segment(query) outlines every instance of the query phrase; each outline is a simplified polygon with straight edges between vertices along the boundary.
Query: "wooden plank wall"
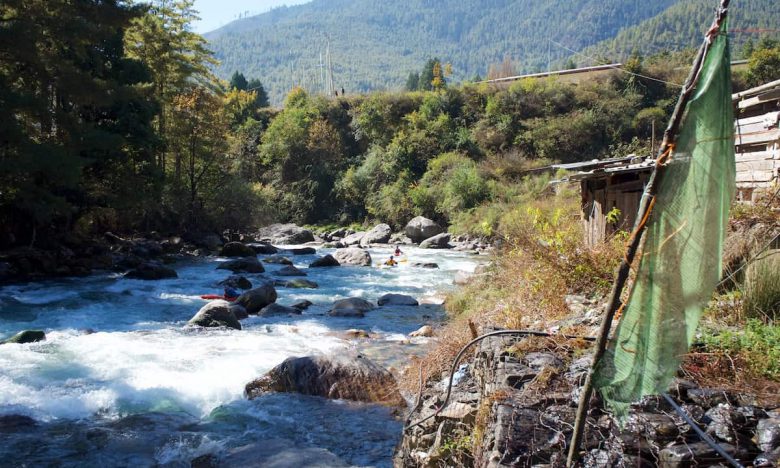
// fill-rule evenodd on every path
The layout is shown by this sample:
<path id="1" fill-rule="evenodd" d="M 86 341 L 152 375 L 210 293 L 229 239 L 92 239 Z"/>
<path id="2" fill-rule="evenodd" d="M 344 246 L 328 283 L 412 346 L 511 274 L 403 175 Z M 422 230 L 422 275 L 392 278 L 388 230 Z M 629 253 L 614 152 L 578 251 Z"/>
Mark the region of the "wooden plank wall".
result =
<path id="1" fill-rule="evenodd" d="M 755 197 L 763 190 L 773 187 L 777 182 L 780 175 L 780 111 L 775 111 L 756 116 L 739 119 L 735 123 L 736 165 L 736 180 L 738 192 L 738 199 L 745 201 L 754 201 Z"/>

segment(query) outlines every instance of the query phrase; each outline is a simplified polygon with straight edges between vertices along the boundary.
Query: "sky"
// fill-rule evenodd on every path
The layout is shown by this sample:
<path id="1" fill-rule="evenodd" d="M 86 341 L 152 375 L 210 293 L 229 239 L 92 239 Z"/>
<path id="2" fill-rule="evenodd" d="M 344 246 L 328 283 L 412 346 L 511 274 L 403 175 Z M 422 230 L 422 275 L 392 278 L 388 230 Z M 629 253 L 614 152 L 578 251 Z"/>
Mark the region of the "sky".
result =
<path id="1" fill-rule="evenodd" d="M 306 3 L 311 0 L 195 0 L 194 6 L 200 13 L 201 20 L 194 24 L 194 30 L 198 33 L 205 33 L 218 28 L 236 19 L 241 15 L 251 16 L 265 12 L 274 7 L 286 5 L 289 6 Z"/>

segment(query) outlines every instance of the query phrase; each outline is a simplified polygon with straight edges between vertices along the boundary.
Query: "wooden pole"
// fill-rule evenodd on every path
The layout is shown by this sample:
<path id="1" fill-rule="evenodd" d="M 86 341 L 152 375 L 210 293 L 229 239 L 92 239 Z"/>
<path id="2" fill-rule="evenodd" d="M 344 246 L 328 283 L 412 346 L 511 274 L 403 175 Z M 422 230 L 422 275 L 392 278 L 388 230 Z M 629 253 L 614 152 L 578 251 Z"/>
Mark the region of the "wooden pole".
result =
<path id="1" fill-rule="evenodd" d="M 713 25 L 699 50 L 666 130 L 657 156 L 655 169 L 647 184 L 637 218 L 636 224 L 627 246 L 626 254 L 618 268 L 605 315 L 600 328 L 600 332 L 596 342 L 596 349 L 581 392 L 574 427 L 567 458 L 567 466 L 572 468 L 578 459 L 578 453 L 584 432 L 588 406 L 593 390 L 593 370 L 605 353 L 610 330 L 617 310 L 623 305 L 620 299 L 626 284 L 632 263 L 639 248 L 645 229 L 645 222 L 651 212 L 657 190 L 658 179 L 662 176 L 665 167 L 663 163 L 667 152 L 673 151 L 673 144 L 683 116 L 684 110 L 695 89 L 704 59 L 711 43 L 711 34 L 716 33 L 726 16 L 729 0 L 721 0 Z"/>

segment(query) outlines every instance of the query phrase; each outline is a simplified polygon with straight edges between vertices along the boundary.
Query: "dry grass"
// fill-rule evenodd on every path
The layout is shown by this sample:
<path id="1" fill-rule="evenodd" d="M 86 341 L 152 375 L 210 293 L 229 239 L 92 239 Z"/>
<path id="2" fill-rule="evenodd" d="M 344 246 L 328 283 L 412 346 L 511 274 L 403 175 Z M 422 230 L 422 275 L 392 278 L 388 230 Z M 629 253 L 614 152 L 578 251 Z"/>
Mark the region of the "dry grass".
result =
<path id="1" fill-rule="evenodd" d="M 752 371 L 753 367 L 744 356 L 739 355 L 733 356 L 724 352 L 694 352 L 686 356 L 681 367 L 681 372 L 685 378 L 703 387 L 721 388 L 736 393 L 755 395 L 757 405 L 771 408 L 780 406 L 780 382 L 765 377 Z"/>

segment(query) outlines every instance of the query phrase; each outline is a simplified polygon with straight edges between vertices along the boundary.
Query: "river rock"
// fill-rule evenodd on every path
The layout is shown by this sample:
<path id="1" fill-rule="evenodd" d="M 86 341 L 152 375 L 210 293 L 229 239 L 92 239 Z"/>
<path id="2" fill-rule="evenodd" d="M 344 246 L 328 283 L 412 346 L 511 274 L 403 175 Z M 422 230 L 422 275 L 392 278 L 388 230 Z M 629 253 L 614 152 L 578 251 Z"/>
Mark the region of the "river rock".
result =
<path id="1" fill-rule="evenodd" d="M 240 242 L 229 242 L 222 247 L 219 255 L 225 257 L 250 257 L 256 255 L 255 250 L 251 247 Z"/>
<path id="2" fill-rule="evenodd" d="M 438 269 L 439 267 L 440 266 L 436 263 L 432 262 L 415 262 L 411 264 L 411 266 L 419 268 L 434 269 Z"/>
<path id="3" fill-rule="evenodd" d="M 754 466 L 763 468 L 766 467 L 768 468 L 780 466 L 780 447 L 771 452 L 763 453 L 758 456 L 754 461 Z"/>
<path id="4" fill-rule="evenodd" d="M 345 248 L 336 250 L 333 256 L 341 265 L 371 266 L 372 262 L 370 254 L 365 250 L 358 248 Z"/>
<path id="5" fill-rule="evenodd" d="M 409 334 L 410 337 L 432 337 L 434 333 L 433 334 L 433 329 L 430 325 L 427 325 L 423 326 L 417 330 Z"/>
<path id="6" fill-rule="evenodd" d="M 418 301 L 414 298 L 408 295 L 389 293 L 391 294 L 386 294 L 380 297 L 377 302 L 379 306 L 389 305 L 404 306 L 415 306 L 419 305 Z"/>
<path id="7" fill-rule="evenodd" d="M 324 448 L 314 447 L 303 447 L 298 443 L 292 440 L 263 438 L 262 441 L 228 449 L 224 456 L 218 458 L 214 456 L 205 465 L 197 466 L 194 459 L 191 463 L 191 468 L 215 468 L 219 466 L 234 468 L 254 468 L 258 467 L 269 468 L 303 467 L 312 468 L 347 468 L 351 466 L 334 454 Z"/>
<path id="8" fill-rule="evenodd" d="M 218 235 L 214 233 L 204 232 L 206 233 L 193 233 L 187 235 L 186 239 L 193 244 L 198 247 L 202 247 L 213 251 L 218 250 L 223 244 L 222 238 Z"/>
<path id="9" fill-rule="evenodd" d="M 443 232 L 442 227 L 432 220 L 421 216 L 417 216 L 408 222 L 404 230 L 405 233 L 413 242 L 418 243 L 424 240 L 432 237 Z"/>
<path id="10" fill-rule="evenodd" d="M 359 329 L 349 329 L 344 332 L 344 337 L 348 339 L 368 338 L 371 336 L 370 335 L 367 331 Z"/>
<path id="11" fill-rule="evenodd" d="M 240 275 L 232 275 L 227 278 L 219 282 L 218 285 L 225 287 L 230 287 L 245 290 L 252 289 L 252 282 L 245 277 Z"/>
<path id="12" fill-rule="evenodd" d="M 312 232 L 306 229 L 300 227 L 294 224 L 274 224 L 259 230 L 256 236 L 257 240 L 266 240 L 273 244 L 303 244 L 315 240 Z"/>
<path id="13" fill-rule="evenodd" d="M 279 253 L 279 249 L 272 245 L 264 243 L 253 243 L 248 245 L 253 249 L 255 254 L 271 255 Z"/>
<path id="14" fill-rule="evenodd" d="M 404 406 L 405 402 L 398 390 L 396 381 L 390 372 L 361 355 L 348 352 L 342 352 L 327 356 L 290 357 L 262 377 L 245 385 L 245 394 L 250 400 L 268 392 L 292 392 L 335 399 L 341 399 L 382 404 L 394 406 Z"/>
<path id="15" fill-rule="evenodd" d="M 290 306 L 299 310 L 305 310 L 314 304 L 311 301 L 307 300 L 299 300 Z"/>
<path id="16" fill-rule="evenodd" d="M 364 230 L 350 234 L 339 241 L 340 245 L 346 246 L 359 245 L 365 234 Z"/>
<path id="17" fill-rule="evenodd" d="M 274 273 L 275 275 L 280 276 L 307 276 L 307 273 L 304 272 L 292 265 L 287 265 Z"/>
<path id="18" fill-rule="evenodd" d="M 421 248 L 436 249 L 444 249 L 453 247 L 449 243 L 451 236 L 449 233 L 442 233 L 426 239 L 421 242 L 420 245 Z"/>
<path id="19" fill-rule="evenodd" d="M 24 330 L 14 335 L 10 338 L 2 342 L 2 344 L 8 344 L 12 343 L 21 344 L 37 342 L 47 340 L 44 332 L 40 330 Z"/>
<path id="20" fill-rule="evenodd" d="M 263 266 L 255 256 L 248 257 L 231 260 L 220 263 L 217 267 L 217 269 L 223 269 L 235 272 L 257 273 L 261 273 L 265 271 Z"/>
<path id="21" fill-rule="evenodd" d="M 257 314 L 264 317 L 282 315 L 301 315 L 301 310 L 293 307 L 283 306 L 276 303 L 271 303 L 261 309 Z"/>
<path id="22" fill-rule="evenodd" d="M 337 317 L 363 317 L 366 312 L 371 310 L 374 308 L 373 304 L 361 298 L 352 297 L 350 298 L 342 299 L 335 302 L 328 313 L 329 315 Z"/>
<path id="23" fill-rule="evenodd" d="M 243 293 L 236 299 L 235 304 L 243 306 L 250 314 L 256 313 L 269 304 L 274 303 L 278 297 L 275 288 L 269 284 L 264 284 L 259 287 L 250 290 Z"/>
<path id="24" fill-rule="evenodd" d="M 243 306 L 236 304 L 231 304 L 230 306 L 230 310 L 238 320 L 242 320 L 248 318 L 249 315 L 247 311 Z"/>
<path id="25" fill-rule="evenodd" d="M 392 234 L 390 240 L 389 238 L 389 243 L 392 244 L 402 244 L 407 245 L 415 243 L 404 233 L 394 233 L 396 234 Z"/>
<path id="26" fill-rule="evenodd" d="M 292 265 L 293 263 L 291 260 L 286 257 L 278 255 L 274 255 L 265 258 L 262 260 L 266 263 L 273 264 Z"/>
<path id="27" fill-rule="evenodd" d="M 157 280 L 169 278 L 177 278 L 178 276 L 175 270 L 154 262 L 148 262 L 142 264 L 125 274 L 125 278 L 145 280 Z"/>
<path id="28" fill-rule="evenodd" d="M 372 244 L 378 244 L 387 243 L 390 239 L 392 232 L 392 230 L 390 226 L 386 224 L 378 224 L 366 233 L 360 240 L 360 245 L 366 247 Z"/>
<path id="29" fill-rule="evenodd" d="M 294 248 L 286 249 L 286 253 L 287 252 L 293 255 L 307 255 L 316 254 L 316 249 L 312 247 L 304 247 L 300 248 Z"/>
<path id="30" fill-rule="evenodd" d="M 300 289 L 302 288 L 315 289 L 319 287 L 318 283 L 308 280 L 300 278 L 296 278 L 291 280 L 277 280 L 274 282 L 275 286 L 289 288 L 296 288 Z"/>
<path id="31" fill-rule="evenodd" d="M 16 432 L 22 429 L 28 429 L 37 426 L 37 422 L 32 418 L 28 416 L 15 414 L 8 414 L 6 415 L 0 415 L 0 432 Z"/>
<path id="32" fill-rule="evenodd" d="M 309 266 L 310 268 L 319 267 L 331 267 L 340 266 L 340 264 L 331 254 L 327 254 L 324 256 L 319 258 L 313 262 Z"/>
<path id="33" fill-rule="evenodd" d="M 226 327 L 241 330 L 241 325 L 231 308 L 231 304 L 223 300 L 215 300 L 205 304 L 191 320 L 187 324 L 203 327 Z"/>
<path id="34" fill-rule="evenodd" d="M 767 452 L 771 452 L 780 446 L 780 418 L 772 417 L 773 418 L 763 419 L 758 422 L 756 433 L 757 444 L 762 451 Z"/>
<path id="35" fill-rule="evenodd" d="M 665 448 L 659 452 L 659 466 L 666 468 L 680 468 L 692 466 L 697 466 L 700 462 L 706 466 L 725 461 L 714 449 L 704 442 L 693 442 L 689 443 L 675 445 Z M 720 446 L 723 450 L 733 456 L 736 452 L 735 446 L 721 442 Z"/>

